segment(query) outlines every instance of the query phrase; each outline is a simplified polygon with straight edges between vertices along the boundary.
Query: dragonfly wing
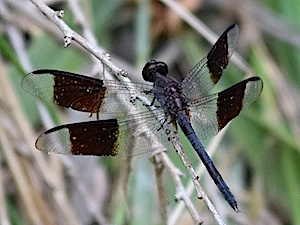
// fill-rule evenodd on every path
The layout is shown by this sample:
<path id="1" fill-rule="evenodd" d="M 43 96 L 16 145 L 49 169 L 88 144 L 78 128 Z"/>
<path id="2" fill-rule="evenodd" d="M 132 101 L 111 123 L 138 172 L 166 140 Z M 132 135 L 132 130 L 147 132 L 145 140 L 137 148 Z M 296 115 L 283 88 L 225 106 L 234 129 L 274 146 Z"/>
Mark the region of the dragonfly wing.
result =
<path id="1" fill-rule="evenodd" d="M 157 141 L 167 140 L 166 135 L 162 129 L 160 129 L 161 123 L 155 117 L 152 112 L 145 112 L 143 113 L 135 114 L 125 118 L 93 121 L 63 125 L 53 128 L 40 135 L 36 142 L 36 148 L 44 152 L 68 155 L 82 155 L 115 156 L 122 156 L 135 155 L 151 151 L 156 149 L 161 146 L 157 144 Z M 164 112 L 161 110 L 156 110 L 154 114 L 164 117 Z"/>
<path id="2" fill-rule="evenodd" d="M 182 88 L 184 93 L 188 99 L 195 99 L 201 97 L 206 93 L 211 90 L 221 77 L 223 72 L 227 66 L 230 58 L 234 51 L 237 44 L 239 34 L 238 30 L 238 26 L 234 24 L 225 31 L 214 45 L 206 57 L 204 58 L 192 69 L 181 83 Z"/>
<path id="3" fill-rule="evenodd" d="M 227 125 L 227 123 L 237 116 L 238 116 L 240 112 L 248 107 L 251 103 L 255 101 L 262 92 L 263 84 L 262 80 L 258 77 L 251 77 L 251 78 L 244 80 L 221 92 L 195 100 L 190 102 L 190 109 L 191 121 L 192 125 L 196 132 L 199 138 L 205 139 L 206 138 L 212 137 L 218 133 L 222 129 Z"/>
<path id="4" fill-rule="evenodd" d="M 25 91 L 31 94 L 39 97 L 43 100 L 61 106 L 74 109 L 74 110 L 93 113 L 115 113 L 126 112 L 133 109 L 126 109 L 126 105 L 128 108 L 128 103 L 133 102 L 134 91 L 144 92 L 148 93 L 147 97 L 150 99 L 154 97 L 151 92 L 152 86 L 147 84 L 126 82 L 121 83 L 113 80 L 102 80 L 63 71 L 51 70 L 37 70 L 24 77 L 22 81 L 22 86 Z M 142 108 L 140 103 L 136 102 L 134 108 L 137 109 Z"/>

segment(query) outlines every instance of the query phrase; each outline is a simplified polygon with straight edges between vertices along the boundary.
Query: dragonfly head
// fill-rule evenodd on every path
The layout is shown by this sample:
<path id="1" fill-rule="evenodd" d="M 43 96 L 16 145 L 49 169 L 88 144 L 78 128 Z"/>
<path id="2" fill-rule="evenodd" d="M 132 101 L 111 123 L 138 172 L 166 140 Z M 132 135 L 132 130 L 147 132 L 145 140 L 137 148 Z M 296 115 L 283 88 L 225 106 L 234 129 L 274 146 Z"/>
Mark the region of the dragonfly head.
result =
<path id="1" fill-rule="evenodd" d="M 156 73 L 158 73 L 163 76 L 166 76 L 168 72 L 168 67 L 164 62 L 152 60 L 146 64 L 143 69 L 142 74 L 144 80 L 150 82 L 154 82 L 154 77 Z"/>

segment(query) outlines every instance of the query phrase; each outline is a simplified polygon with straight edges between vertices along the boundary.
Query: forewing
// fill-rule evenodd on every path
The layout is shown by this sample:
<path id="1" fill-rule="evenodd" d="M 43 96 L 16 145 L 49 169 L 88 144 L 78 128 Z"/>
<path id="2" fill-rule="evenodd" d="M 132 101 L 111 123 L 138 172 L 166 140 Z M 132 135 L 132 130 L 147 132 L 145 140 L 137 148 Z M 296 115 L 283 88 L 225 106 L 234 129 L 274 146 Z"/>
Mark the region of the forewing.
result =
<path id="1" fill-rule="evenodd" d="M 36 142 L 36 148 L 44 152 L 68 155 L 82 155 L 113 156 L 122 156 L 135 155 L 155 150 L 160 147 L 156 141 L 167 140 L 166 134 L 164 132 L 161 128 L 161 124 L 163 121 L 158 122 L 152 112 L 144 112 L 124 118 L 105 120 L 91 121 L 87 122 L 63 125 L 51 129 L 40 135 Z M 164 114 L 162 110 L 158 110 L 154 113 L 162 118 L 164 118 Z"/>
<path id="2" fill-rule="evenodd" d="M 24 77 L 22 81 L 22 86 L 25 91 L 33 95 L 40 97 L 42 100 L 53 103 L 60 106 L 74 109 L 80 111 L 94 113 L 117 113 L 126 112 L 133 109 L 128 107 L 128 103 L 132 105 L 134 93 L 136 91 L 143 92 L 147 92 L 150 100 L 153 96 L 151 92 L 152 86 L 147 84 L 126 82 L 121 83 L 113 80 L 102 80 L 64 71 L 50 70 L 37 70 Z M 135 109 L 140 109 L 142 105 L 135 101 Z"/>
<path id="3" fill-rule="evenodd" d="M 230 58 L 234 51 L 237 44 L 239 34 L 238 30 L 238 26 L 234 24 L 225 31 L 214 45 L 206 57 L 204 58 L 192 69 L 181 83 L 181 86 L 184 93 L 189 100 L 195 99 L 204 96 L 204 94 L 211 90 L 221 77 L 223 72 L 227 66 Z"/>
<path id="4" fill-rule="evenodd" d="M 205 139 L 206 138 L 212 137 L 218 133 L 222 129 L 227 125 L 227 123 L 237 116 L 238 116 L 241 111 L 247 108 L 250 104 L 256 100 L 261 93 L 263 86 L 262 80 L 258 77 L 252 77 L 241 82 L 221 92 L 195 100 L 190 103 L 190 109 L 191 121 L 192 125 L 196 132 L 199 138 Z"/>

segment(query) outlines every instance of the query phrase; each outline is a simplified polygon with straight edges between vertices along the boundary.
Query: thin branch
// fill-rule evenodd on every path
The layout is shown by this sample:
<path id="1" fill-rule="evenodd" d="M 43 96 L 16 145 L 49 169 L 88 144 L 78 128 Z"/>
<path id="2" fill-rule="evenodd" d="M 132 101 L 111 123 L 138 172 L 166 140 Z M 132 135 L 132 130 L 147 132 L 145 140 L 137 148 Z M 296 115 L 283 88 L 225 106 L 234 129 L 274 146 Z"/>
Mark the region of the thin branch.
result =
<path id="1" fill-rule="evenodd" d="M 225 224 L 222 220 L 216 209 L 208 197 L 205 193 L 199 182 L 199 177 L 196 173 L 192 166 L 187 159 L 187 157 L 183 150 L 181 143 L 178 140 L 178 136 L 176 135 L 175 134 L 171 140 L 171 141 L 176 150 L 177 153 L 180 157 L 183 163 L 187 169 L 188 171 L 194 186 L 196 190 L 197 195 L 199 199 L 203 199 L 206 204 L 208 208 L 211 212 L 218 223 L 218 224 L 223 225 Z"/>
<path id="2" fill-rule="evenodd" d="M 100 49 L 96 47 L 90 42 L 85 39 L 77 33 L 70 28 L 62 19 L 61 21 L 61 11 L 57 12 L 54 11 L 46 5 L 41 1 L 37 0 L 30 0 L 36 7 L 40 9 L 47 18 L 57 25 L 58 28 L 63 32 L 64 38 L 64 47 L 66 47 L 70 45 L 72 40 L 73 40 L 86 49 L 103 63 L 109 71 L 111 73 L 117 77 L 119 79 L 121 79 L 121 76 L 126 76 L 127 72 L 126 71 L 121 69 L 116 66 L 110 61 L 110 57 L 105 52 Z"/>
<path id="3" fill-rule="evenodd" d="M 168 201 L 166 196 L 166 192 L 164 187 L 163 176 L 163 172 L 165 168 L 165 163 L 161 162 L 160 160 L 163 156 L 158 157 L 158 154 L 154 152 L 152 159 L 153 165 L 154 163 L 155 171 L 156 183 L 158 195 L 159 204 L 161 216 L 163 220 L 163 224 L 168 224 L 168 220 L 167 209 Z M 162 152 L 163 155 L 165 152 Z M 167 149 L 163 150 L 165 151 Z"/>
<path id="4" fill-rule="evenodd" d="M 176 193 L 175 195 L 176 201 L 182 200 L 183 202 L 190 213 L 192 217 L 195 224 L 201 224 L 202 222 L 195 207 L 192 202 L 188 196 L 184 187 L 181 181 L 180 176 L 182 176 L 182 174 L 178 168 L 176 168 L 165 152 L 160 152 L 162 153 L 156 154 L 152 157 L 154 161 L 162 162 L 163 164 L 168 170 L 174 182 L 176 189 Z M 171 217 L 168 224 L 170 225 L 175 223 L 177 220 L 178 222 L 177 217 L 175 222 L 174 217 L 173 218 Z"/>

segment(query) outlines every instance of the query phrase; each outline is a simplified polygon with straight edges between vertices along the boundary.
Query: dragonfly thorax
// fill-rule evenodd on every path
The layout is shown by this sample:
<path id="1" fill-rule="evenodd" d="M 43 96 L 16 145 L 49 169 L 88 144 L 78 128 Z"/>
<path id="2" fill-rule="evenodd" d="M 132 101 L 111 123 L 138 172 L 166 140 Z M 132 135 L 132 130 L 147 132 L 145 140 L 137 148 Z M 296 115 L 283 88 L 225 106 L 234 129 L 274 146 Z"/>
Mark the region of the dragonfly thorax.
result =
<path id="1" fill-rule="evenodd" d="M 181 111 L 186 111 L 188 106 L 186 98 L 179 83 L 174 79 L 170 77 L 159 75 L 161 74 L 156 74 L 154 78 L 154 84 L 155 96 L 157 100 L 158 100 L 165 111 L 167 115 L 174 115 L 175 117 L 175 114 Z"/>

